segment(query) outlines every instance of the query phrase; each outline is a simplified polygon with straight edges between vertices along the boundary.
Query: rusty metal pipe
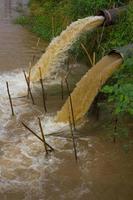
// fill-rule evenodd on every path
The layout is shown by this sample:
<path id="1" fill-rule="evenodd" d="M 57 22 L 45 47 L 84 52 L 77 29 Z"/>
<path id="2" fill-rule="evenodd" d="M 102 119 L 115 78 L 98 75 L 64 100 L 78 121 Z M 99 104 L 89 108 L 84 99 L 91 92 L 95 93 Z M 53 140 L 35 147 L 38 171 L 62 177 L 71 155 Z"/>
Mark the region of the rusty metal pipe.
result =
<path id="1" fill-rule="evenodd" d="M 115 8 L 106 10 L 105 8 L 105 10 L 101 10 L 98 12 L 98 16 L 103 16 L 105 19 L 103 23 L 103 25 L 107 26 L 115 24 L 118 20 L 127 10 L 127 6 L 122 6 L 124 7 Z"/>
<path id="2" fill-rule="evenodd" d="M 127 60 L 125 59 L 133 57 L 133 44 L 128 44 L 130 45 L 127 45 L 123 47 L 112 49 L 109 53 L 109 54 L 113 54 L 114 53 L 119 54 L 122 58 L 123 60 Z"/>

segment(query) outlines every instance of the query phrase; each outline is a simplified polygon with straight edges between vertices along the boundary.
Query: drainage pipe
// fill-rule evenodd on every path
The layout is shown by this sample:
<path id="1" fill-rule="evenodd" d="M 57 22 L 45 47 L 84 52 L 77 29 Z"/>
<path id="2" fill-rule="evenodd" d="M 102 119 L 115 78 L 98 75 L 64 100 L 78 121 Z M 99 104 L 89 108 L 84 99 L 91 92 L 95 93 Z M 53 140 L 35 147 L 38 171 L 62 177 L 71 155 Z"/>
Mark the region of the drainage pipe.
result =
<path id="1" fill-rule="evenodd" d="M 96 15 L 100 16 L 103 16 L 105 19 L 103 23 L 103 25 L 107 26 L 115 24 L 118 20 L 127 10 L 127 6 L 123 6 L 123 7 L 116 8 L 105 10 L 107 9 L 103 10 L 99 10 L 98 14 Z"/>
<path id="2" fill-rule="evenodd" d="M 127 45 L 123 47 L 113 49 L 108 53 L 110 54 L 114 53 L 119 54 L 122 58 L 123 60 L 127 60 L 125 59 L 133 57 L 133 44 L 128 44 L 130 45 Z"/>

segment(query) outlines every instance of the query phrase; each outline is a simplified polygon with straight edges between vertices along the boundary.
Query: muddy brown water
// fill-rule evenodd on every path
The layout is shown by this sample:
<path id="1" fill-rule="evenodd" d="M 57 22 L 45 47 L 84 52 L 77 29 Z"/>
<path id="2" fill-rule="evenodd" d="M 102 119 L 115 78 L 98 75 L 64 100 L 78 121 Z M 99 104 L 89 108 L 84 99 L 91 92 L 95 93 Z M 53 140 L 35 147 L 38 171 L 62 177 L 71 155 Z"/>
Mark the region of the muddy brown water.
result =
<path id="1" fill-rule="evenodd" d="M 46 44 L 41 42 L 37 50 L 35 47 L 37 40 L 35 36 L 20 26 L 12 24 L 12 19 L 18 15 L 17 11 L 18 3 L 25 6 L 26 1 L 8 0 L 1 0 L 0 3 L 0 88 L 0 200 L 70 200 L 74 199 L 81 200 L 133 200 L 133 159 L 132 146 L 126 154 L 123 149 L 123 145 L 128 143 L 128 139 L 124 140 L 120 139 L 114 144 L 108 135 L 111 131 L 104 127 L 105 118 L 108 124 L 111 118 L 106 119 L 107 115 L 105 112 L 101 113 L 103 120 L 98 122 L 90 117 L 82 127 L 78 127 L 78 131 L 76 132 L 77 138 L 78 164 L 74 158 L 72 142 L 69 129 L 62 124 L 57 124 L 53 122 L 53 117 L 63 104 L 60 93 L 60 86 L 51 85 L 50 91 L 47 89 L 47 99 L 48 113 L 45 115 L 43 110 L 41 92 L 39 85 L 35 85 L 34 93 L 36 104 L 34 107 L 28 98 L 16 98 L 16 97 L 25 95 L 27 89 L 22 72 L 22 68 L 26 68 L 32 59 L 33 53 L 40 57 L 40 51 L 45 48 Z M 46 159 L 43 144 L 38 140 L 21 125 L 22 120 L 40 135 L 37 118 L 39 115 L 42 120 L 44 129 L 46 134 L 55 133 L 46 137 L 47 142 L 55 148 L 55 152 L 51 153 Z M 10 108 L 5 85 L 6 79 L 10 84 L 10 88 L 16 117 L 11 117 Z M 132 135 L 132 121 L 131 119 L 126 122 L 130 128 L 130 132 Z"/>

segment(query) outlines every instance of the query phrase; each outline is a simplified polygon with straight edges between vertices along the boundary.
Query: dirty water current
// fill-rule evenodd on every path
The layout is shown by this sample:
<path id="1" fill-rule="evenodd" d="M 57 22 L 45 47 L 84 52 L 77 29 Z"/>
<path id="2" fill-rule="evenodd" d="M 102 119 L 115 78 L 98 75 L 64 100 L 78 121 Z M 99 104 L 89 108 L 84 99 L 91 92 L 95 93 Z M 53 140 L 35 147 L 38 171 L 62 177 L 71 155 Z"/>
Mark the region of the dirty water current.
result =
<path id="1" fill-rule="evenodd" d="M 40 85 L 37 84 L 32 87 L 35 104 L 33 106 L 31 100 L 26 97 L 27 93 L 27 86 L 22 71 L 27 70 L 30 62 L 36 62 L 47 46 L 46 42 L 40 41 L 38 47 L 35 47 L 39 39 L 22 27 L 13 23 L 14 19 L 19 15 L 18 11 L 26 10 L 27 0 L 1 0 L 0 3 L 0 200 L 82 200 L 133 200 L 133 159 L 132 146 L 130 146 L 129 151 L 125 152 L 123 146 L 129 142 L 128 139 L 124 140 L 120 139 L 114 144 L 111 137 L 111 130 L 105 127 L 105 120 L 108 125 L 111 119 L 105 112 L 101 111 L 101 120 L 99 121 L 92 117 L 88 118 L 82 126 L 77 127 L 76 136 L 78 162 L 75 161 L 71 136 L 69 128 L 62 123 L 55 123 L 53 117 L 62 106 L 67 96 L 67 91 L 65 94 L 65 98 L 62 102 L 60 91 L 60 85 L 53 80 L 54 85 L 45 85 L 47 96 L 47 113 L 44 112 Z M 51 145 L 55 150 L 46 157 L 43 143 L 22 126 L 22 122 L 24 122 L 37 133 L 40 134 L 38 122 L 38 117 L 42 118 L 41 119 L 45 134 L 47 143 Z M 6 87 L 6 81 L 8 81 L 12 98 L 14 108 L 15 116 L 12 118 Z M 80 80 L 77 74 L 78 71 L 82 76 L 80 64 L 73 64 L 73 69 L 72 76 L 76 78 L 76 82 Z M 128 127 L 132 135 L 132 120 L 125 119 L 125 123 Z M 83 65 L 84 73 L 87 69 Z"/>

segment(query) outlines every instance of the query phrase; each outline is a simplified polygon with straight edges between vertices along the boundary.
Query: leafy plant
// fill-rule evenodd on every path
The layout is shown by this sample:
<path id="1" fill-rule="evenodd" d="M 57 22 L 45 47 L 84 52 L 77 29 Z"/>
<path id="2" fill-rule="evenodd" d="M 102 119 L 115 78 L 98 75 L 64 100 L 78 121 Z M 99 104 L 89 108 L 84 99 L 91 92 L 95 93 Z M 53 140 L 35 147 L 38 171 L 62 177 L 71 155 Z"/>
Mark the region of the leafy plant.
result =
<path id="1" fill-rule="evenodd" d="M 106 94 L 108 95 L 108 102 L 113 102 L 114 104 L 115 110 L 114 108 L 114 113 L 118 115 L 121 114 L 127 113 L 131 115 L 133 115 L 133 58 L 131 58 L 126 60 L 121 69 L 117 71 L 112 78 L 111 82 L 103 87 L 101 91 Z"/>

